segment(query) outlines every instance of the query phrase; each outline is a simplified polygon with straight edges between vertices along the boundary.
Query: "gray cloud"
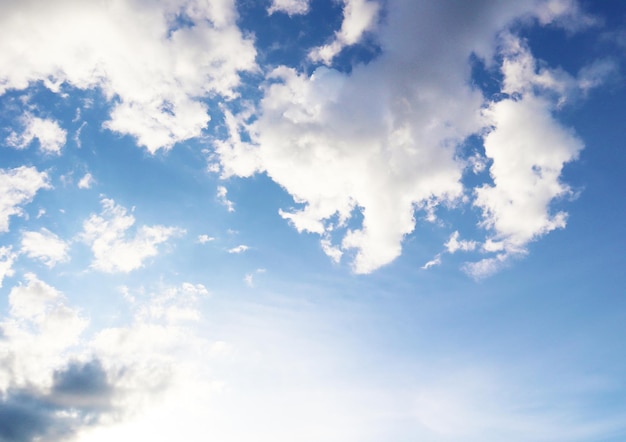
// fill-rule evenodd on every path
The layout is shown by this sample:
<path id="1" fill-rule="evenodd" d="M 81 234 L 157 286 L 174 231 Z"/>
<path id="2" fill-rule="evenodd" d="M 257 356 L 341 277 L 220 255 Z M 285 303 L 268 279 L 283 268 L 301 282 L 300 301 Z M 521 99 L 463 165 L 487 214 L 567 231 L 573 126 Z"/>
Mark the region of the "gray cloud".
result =
<path id="1" fill-rule="evenodd" d="M 100 416 L 110 408 L 110 400 L 113 390 L 98 359 L 84 363 L 72 361 L 64 369 L 55 371 L 53 375 L 53 385 L 49 393 L 30 388 L 12 389 L 7 391 L 0 402 L 0 441 L 30 441 L 42 438 L 46 440 L 65 440 L 81 427 L 97 423 Z"/>

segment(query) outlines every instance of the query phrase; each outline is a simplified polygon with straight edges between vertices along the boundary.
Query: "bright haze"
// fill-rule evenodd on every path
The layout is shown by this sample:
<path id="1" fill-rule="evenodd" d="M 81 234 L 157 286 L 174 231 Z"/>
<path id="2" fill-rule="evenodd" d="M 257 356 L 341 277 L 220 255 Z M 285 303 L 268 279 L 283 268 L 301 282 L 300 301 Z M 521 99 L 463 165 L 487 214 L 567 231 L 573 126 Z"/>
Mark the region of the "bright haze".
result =
<path id="1" fill-rule="evenodd" d="M 0 441 L 454 442 L 614 442 L 626 440 L 626 148 L 626 3 L 618 0 L 436 0 L 2 0 L 0 8 Z"/>

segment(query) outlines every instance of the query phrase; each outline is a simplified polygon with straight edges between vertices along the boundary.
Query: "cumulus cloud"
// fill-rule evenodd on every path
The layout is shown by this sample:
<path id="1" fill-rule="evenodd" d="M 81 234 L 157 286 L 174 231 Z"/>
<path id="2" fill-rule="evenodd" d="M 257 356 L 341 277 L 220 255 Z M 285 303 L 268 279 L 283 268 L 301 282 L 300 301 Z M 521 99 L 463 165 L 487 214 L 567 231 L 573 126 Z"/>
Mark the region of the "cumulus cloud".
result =
<path id="1" fill-rule="evenodd" d="M 67 132 L 61 128 L 57 121 L 50 119 L 44 119 L 36 117 L 29 113 L 27 113 L 20 119 L 25 129 L 19 134 L 13 131 L 6 141 L 8 145 L 20 149 L 26 148 L 37 138 L 41 150 L 45 153 L 51 153 L 59 155 L 66 142 Z"/>
<path id="2" fill-rule="evenodd" d="M 272 14 L 276 12 L 283 12 L 289 15 L 300 15 L 305 14 L 309 12 L 309 6 L 310 0 L 273 0 L 272 3 L 268 9 L 268 14 Z"/>
<path id="3" fill-rule="evenodd" d="M 526 244 L 553 230 L 565 227 L 567 215 L 563 210 L 552 214 L 550 205 L 554 200 L 571 194 L 570 188 L 560 180 L 562 170 L 565 164 L 576 159 L 583 146 L 582 141 L 569 129 L 561 125 L 554 117 L 554 111 L 567 95 L 565 89 L 570 81 L 568 76 L 562 74 L 563 81 L 559 81 L 559 75 L 545 68 L 537 71 L 535 60 L 526 48 L 517 40 L 508 40 L 510 58 L 505 59 L 502 69 L 504 76 L 504 91 L 511 96 L 491 104 L 483 113 L 492 127 L 484 137 L 485 154 L 491 161 L 489 172 L 494 184 L 485 184 L 475 189 L 474 205 L 483 210 L 482 226 L 492 233 L 483 247 L 486 252 L 497 252 L 496 257 L 489 257 L 477 263 L 468 263 L 465 268 L 468 273 L 477 278 L 484 277 L 498 270 L 508 257 L 526 254 Z"/>
<path id="4" fill-rule="evenodd" d="M 87 189 L 91 188 L 95 181 L 91 173 L 87 173 L 79 180 L 78 184 L 78 188 L 83 189 Z"/>
<path id="5" fill-rule="evenodd" d="M 13 169 L 0 169 L 0 232 L 7 232 L 9 229 L 9 217 L 16 215 L 20 216 L 24 214 L 22 206 L 32 201 L 36 193 L 41 189 L 48 189 L 51 187 L 49 183 L 47 172 L 40 172 L 34 167 L 21 166 Z"/>
<path id="6" fill-rule="evenodd" d="M 428 221 L 436 221 L 439 206 L 451 208 L 471 201 L 484 212 L 483 226 L 498 231 L 492 240 L 501 240 L 501 216 L 493 213 L 506 209 L 495 202 L 495 194 L 522 193 L 528 181 L 507 181 L 498 171 L 507 160 L 493 150 L 512 152 L 533 163 L 529 152 L 542 151 L 539 162 L 554 141 L 569 153 L 550 164 L 535 164 L 544 170 L 528 200 L 538 198 L 536 209 L 545 208 L 553 198 L 566 194 L 566 186 L 557 183 L 563 163 L 576 158 L 572 153 L 582 147 L 576 137 L 557 124 L 553 114 L 573 91 L 581 89 L 581 76 L 577 77 L 557 69 L 538 68 L 533 56 L 520 45 L 516 49 L 505 30 L 518 19 L 543 16 L 542 23 L 555 22 L 561 14 L 573 12 L 566 7 L 544 14 L 542 2 L 488 3 L 461 5 L 451 1 L 435 3 L 388 1 L 384 23 L 375 28 L 382 54 L 366 65 L 356 65 L 349 74 L 322 66 L 309 75 L 281 65 L 270 73 L 255 115 L 225 113 L 229 138 L 214 143 L 223 176 L 249 176 L 262 171 L 293 196 L 294 207 L 281 209 L 279 213 L 299 231 L 320 234 L 323 248 L 336 262 L 347 252 L 356 273 L 368 273 L 394 260 L 401 252 L 403 238 L 414 230 L 417 216 Z M 486 61 L 503 60 L 504 81 L 501 89 L 507 99 L 492 103 L 471 85 L 470 57 L 474 55 Z M 467 190 L 460 181 L 468 165 L 478 174 L 489 164 L 493 183 Z M 543 227 L 532 227 L 529 213 L 520 222 L 535 233 L 515 239 L 520 244 L 561 224 L 558 217 L 543 216 Z M 463 142 L 472 135 L 484 136 L 486 155 L 475 153 L 463 160 Z M 526 129 L 514 146 L 495 147 L 515 137 L 504 133 L 514 129 L 503 120 L 505 113 Z M 365 14 L 360 8 L 376 8 L 367 2 L 350 2 L 356 15 Z M 542 121 L 536 128 L 525 118 L 534 110 Z M 337 247 L 329 243 L 330 233 L 344 232 Z M 354 25 L 353 40 L 369 27 Z M 362 218 L 361 226 L 353 225 L 358 213 Z M 462 247 L 477 248 L 468 240 Z M 539 142 L 544 135 L 557 137 Z M 534 143 L 530 151 L 525 144 Z M 507 244 L 515 242 L 509 235 Z"/>
<path id="7" fill-rule="evenodd" d="M 335 35 L 333 40 L 328 44 L 315 48 L 310 52 L 309 57 L 315 61 L 320 61 L 328 65 L 332 63 L 333 58 L 340 53 L 343 48 L 358 43 L 365 32 L 371 30 L 374 26 L 378 17 L 380 6 L 376 1 L 368 0 L 344 0 L 343 17 L 341 28 Z"/>
<path id="8" fill-rule="evenodd" d="M 68 257 L 68 244 L 46 228 L 42 228 L 39 232 L 33 231 L 27 231 L 22 233 L 21 248 L 21 252 L 31 258 L 40 260 L 49 267 L 54 267 L 57 263 L 67 261 Z"/>
<path id="9" fill-rule="evenodd" d="M 172 147 L 177 142 L 198 136 L 209 120 L 207 108 L 200 98 L 217 95 L 227 98 L 235 97 L 240 80 L 239 73 L 256 69 L 252 38 L 244 37 L 236 24 L 237 14 L 234 0 L 204 2 L 195 0 L 164 0 L 155 2 L 123 1 L 98 3 L 69 0 L 42 4 L 34 0 L 22 1 L 12 0 L 1 4 L 0 11 L 0 95 L 9 89 L 24 89 L 31 83 L 39 80 L 56 93 L 66 84 L 81 89 L 99 88 L 114 105 L 105 128 L 132 136 L 151 152 Z"/>
<path id="10" fill-rule="evenodd" d="M 128 214 L 125 208 L 116 204 L 112 199 L 103 198 L 101 202 L 103 208 L 100 215 L 92 214 L 83 224 L 83 231 L 79 237 L 90 246 L 95 257 L 91 265 L 95 269 L 110 273 L 117 272 L 129 272 L 143 266 L 145 260 L 158 254 L 158 245 L 164 243 L 173 236 L 183 233 L 180 229 L 173 227 L 167 227 L 159 225 L 151 226 L 142 226 L 136 229 L 134 236 L 130 239 L 128 231 L 135 225 L 135 218 L 132 214 Z"/>

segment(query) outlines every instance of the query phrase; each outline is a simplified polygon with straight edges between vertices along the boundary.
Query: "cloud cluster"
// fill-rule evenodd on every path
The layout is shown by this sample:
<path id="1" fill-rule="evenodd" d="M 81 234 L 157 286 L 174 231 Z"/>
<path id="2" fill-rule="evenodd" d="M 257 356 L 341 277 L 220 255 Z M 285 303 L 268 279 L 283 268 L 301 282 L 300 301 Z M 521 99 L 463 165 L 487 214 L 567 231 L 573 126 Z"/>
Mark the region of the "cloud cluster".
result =
<path id="1" fill-rule="evenodd" d="M 87 2 L 68 0 L 44 4 L 34 0 L 10 0 L 0 5 L 0 95 L 9 89 L 26 89 L 32 82 L 41 81 L 51 90 L 58 91 L 65 85 L 81 89 L 99 88 L 113 104 L 107 128 L 136 138 L 138 144 L 144 146 L 151 152 L 169 148 L 177 142 L 198 136 L 209 120 L 207 107 L 201 98 L 218 95 L 232 99 L 240 82 L 239 73 L 255 69 L 255 50 L 251 39 L 243 36 L 236 24 L 235 0 L 210 1 L 186 0 Z M 15 139 L 21 143 L 38 135 L 42 148 L 57 149 L 61 134 L 45 120 L 31 119 L 34 129 Z"/>
<path id="2" fill-rule="evenodd" d="M 279 211 L 299 231 L 320 234 L 322 248 L 335 262 L 354 249 L 353 269 L 358 273 L 368 273 L 400 256 L 403 238 L 414 230 L 417 212 L 425 220 L 436 221 L 438 206 L 454 207 L 469 202 L 483 211 L 482 225 L 488 232 L 482 248 L 475 239 L 471 249 L 494 255 L 465 268 L 477 277 L 524 249 L 528 242 L 564 224 L 565 214 L 550 215 L 550 202 L 568 193 L 568 187 L 558 181 L 564 164 L 575 159 L 583 145 L 577 137 L 559 124 L 553 114 L 585 85 L 598 84 L 611 68 L 609 63 L 600 63 L 574 77 L 559 69 L 540 68 L 524 44 L 505 31 L 514 23 L 537 20 L 544 24 L 590 20 L 568 1 L 502 3 L 476 2 L 466 6 L 453 2 L 424 2 L 388 1 L 384 22 L 375 29 L 382 54 L 366 65 L 356 65 L 349 74 L 322 66 L 309 75 L 283 65 L 270 72 L 255 117 L 248 112 L 225 115 L 229 138 L 215 143 L 223 177 L 264 172 L 293 196 L 296 207 Z M 371 2 L 357 1 L 344 4 L 344 26 L 336 39 L 347 44 L 356 43 L 364 31 L 370 29 L 379 7 Z M 470 57 L 482 59 L 488 67 L 502 60 L 501 98 L 491 101 L 472 85 Z M 491 181 L 474 189 L 463 187 L 462 176 L 468 168 L 480 173 L 488 163 Z M 464 144 L 471 135 L 483 137 L 485 154 L 464 152 Z M 351 221 L 362 214 L 362 225 L 356 228 Z M 330 63 L 336 51 L 323 60 Z M 247 132 L 251 142 L 241 135 Z"/>
<path id="3" fill-rule="evenodd" d="M 468 5 L 450 1 L 431 3 L 402 1 L 344 0 L 342 25 L 327 45 L 310 49 L 310 59 L 326 64 L 310 72 L 283 65 L 268 68 L 258 102 L 227 104 L 237 96 L 241 72 L 257 72 L 253 39 L 238 28 L 235 1 L 160 0 L 151 4 L 136 0 L 88 4 L 74 0 L 36 7 L 34 0 L 18 3 L 14 0 L 0 6 L 0 94 L 10 89 L 24 89 L 37 80 L 56 93 L 68 88 L 99 89 L 112 105 L 105 127 L 132 136 L 152 153 L 201 134 L 209 120 L 207 100 L 218 97 L 228 136 L 213 143 L 223 178 L 265 173 L 293 197 L 294 207 L 284 207 L 278 212 L 299 231 L 319 234 L 321 249 L 336 263 L 348 256 L 356 273 L 369 273 L 400 256 L 404 238 L 413 232 L 419 219 L 436 222 L 439 207 L 473 206 L 481 212 L 485 238 L 467 240 L 472 248 L 446 243 L 449 254 L 461 250 L 485 254 L 464 269 L 477 278 L 494 272 L 512 256 L 522 255 L 530 241 L 565 225 L 565 212 L 551 213 L 552 202 L 571 193 L 560 177 L 564 165 L 576 159 L 583 145 L 576 135 L 560 124 L 555 114 L 572 100 L 582 97 L 617 68 L 608 60 L 595 61 L 574 74 L 538 62 L 522 41 L 510 33 L 512 28 L 530 23 L 553 24 L 573 32 L 596 23 L 571 0 L 528 0 L 511 3 L 481 1 Z M 139 228 L 135 239 L 124 239 L 135 218 L 106 202 L 102 216 L 91 216 L 81 237 L 94 249 L 94 268 L 109 272 L 134 270 L 176 231 L 162 226 Z M 0 185 L 12 188 L 0 201 L 0 231 L 7 231 L 9 216 L 21 214 L 21 206 L 31 200 L 38 189 L 48 187 L 46 173 L 24 167 L 0 172 Z M 27 114 L 23 117 L 25 132 L 8 137 L 9 144 L 22 148 L 37 138 L 45 151 L 59 153 L 67 135 L 58 123 Z M 381 51 L 373 61 L 353 66 L 349 73 L 333 69 L 333 61 L 345 46 L 357 45 L 368 32 L 375 37 Z M 472 59 L 502 73 L 499 94 L 487 96 L 472 82 Z M 273 0 L 267 12 L 308 13 L 310 1 Z M 472 188 L 463 185 L 463 176 L 471 170 L 479 174 L 488 170 L 487 181 Z M 217 199 L 231 212 L 235 210 L 224 186 L 217 187 Z M 482 139 L 484 148 L 468 152 L 467 143 L 472 136 Z M 79 188 L 90 188 L 94 181 L 88 172 L 78 183 Z M 16 183 L 26 173 L 41 174 L 36 178 Z"/>
<path id="4" fill-rule="evenodd" d="M 80 238 L 90 246 L 94 255 L 94 259 L 91 265 L 95 269 L 110 273 L 117 272 L 129 272 L 143 266 L 143 261 L 158 254 L 157 246 L 167 241 L 170 237 L 184 233 L 179 228 L 158 225 L 152 226 L 142 226 L 138 228 L 132 238 L 127 238 L 129 229 L 135 224 L 135 217 L 131 214 L 127 214 L 127 210 L 123 207 L 118 205 L 111 199 L 104 198 L 101 202 L 103 208 L 100 215 L 92 214 L 84 223 Z"/>
<path id="5" fill-rule="evenodd" d="M 12 288 L 9 297 L 10 313 L 0 320 L 2 336 L 0 343 L 0 440 L 75 440 L 83 432 L 95 427 L 105 428 L 119 424 L 168 390 L 176 379 L 184 374 L 185 363 L 179 363 L 177 356 L 189 350 L 187 344 L 198 349 L 212 345 L 196 336 L 184 325 L 184 321 L 197 319 L 196 303 L 209 292 L 200 284 L 185 283 L 180 286 L 166 288 L 139 301 L 135 301 L 135 318 L 131 324 L 104 329 L 88 340 L 83 336 L 88 322 L 77 308 L 70 307 L 62 293 L 39 279 L 33 274 L 26 274 L 26 283 Z"/>

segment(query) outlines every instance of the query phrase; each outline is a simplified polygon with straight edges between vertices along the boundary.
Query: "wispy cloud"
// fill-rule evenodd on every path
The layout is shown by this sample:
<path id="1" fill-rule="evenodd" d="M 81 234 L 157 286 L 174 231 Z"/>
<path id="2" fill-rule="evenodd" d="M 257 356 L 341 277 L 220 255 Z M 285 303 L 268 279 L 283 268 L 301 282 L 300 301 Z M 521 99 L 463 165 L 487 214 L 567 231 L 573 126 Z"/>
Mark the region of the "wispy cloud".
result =
<path id="1" fill-rule="evenodd" d="M 227 198 L 227 194 L 228 192 L 225 186 L 218 186 L 217 189 L 217 197 L 219 202 L 226 207 L 227 207 L 228 212 L 235 212 L 234 203 Z"/>

